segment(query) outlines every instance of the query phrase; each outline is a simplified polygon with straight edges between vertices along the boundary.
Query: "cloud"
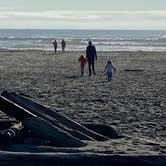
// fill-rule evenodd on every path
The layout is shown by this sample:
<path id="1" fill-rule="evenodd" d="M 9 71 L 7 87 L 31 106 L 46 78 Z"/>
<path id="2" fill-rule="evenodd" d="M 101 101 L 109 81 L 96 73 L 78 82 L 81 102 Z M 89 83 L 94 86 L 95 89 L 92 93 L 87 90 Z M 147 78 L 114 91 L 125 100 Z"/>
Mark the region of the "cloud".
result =
<path id="1" fill-rule="evenodd" d="M 3 10 L 1 12 L 0 10 L 0 15 L 3 16 L 10 18 L 11 17 L 18 17 L 40 18 L 59 19 L 77 20 L 78 19 L 91 19 L 91 20 L 95 19 L 110 18 L 119 16 L 128 17 L 133 17 L 133 15 L 138 17 L 142 16 L 147 17 L 151 16 L 151 17 L 155 16 L 160 17 L 166 17 L 166 11 L 154 11 L 156 10 L 148 11 L 122 11 L 117 10 L 113 11 L 48 11 L 30 12 L 16 11 L 8 10 L 10 11 Z"/>
<path id="2" fill-rule="evenodd" d="M 30 18 L 38 18 L 55 19 L 59 19 L 72 20 L 85 19 L 89 20 L 87 19 L 95 19 L 99 18 L 99 15 L 96 14 L 96 12 L 88 12 L 72 11 L 50 11 L 34 12 L 24 12 L 18 11 L 20 12 L 16 11 L 0 11 L 0 15 L 10 18 L 13 17 L 21 18 L 19 17 Z"/>
<path id="3" fill-rule="evenodd" d="M 155 10 L 147 11 L 141 10 L 131 11 L 123 10 L 101 11 L 62 11 L 64 10 L 58 11 L 53 10 L 45 11 L 38 11 L 34 12 L 28 11 L 15 11 L 11 9 L 9 10 L 0 10 L 0 15 L 1 27 L 7 27 L 5 26 L 13 27 L 17 26 L 20 27 L 27 25 L 29 26 L 27 27 L 32 27 L 41 26 L 39 27 L 61 28 L 65 27 L 72 28 L 93 28 L 97 29 L 101 28 L 103 29 L 118 28 L 124 29 L 122 28 L 148 28 L 152 29 L 153 27 L 158 29 L 162 28 L 162 29 L 166 28 L 166 24 L 164 20 L 166 19 L 166 11 Z"/>

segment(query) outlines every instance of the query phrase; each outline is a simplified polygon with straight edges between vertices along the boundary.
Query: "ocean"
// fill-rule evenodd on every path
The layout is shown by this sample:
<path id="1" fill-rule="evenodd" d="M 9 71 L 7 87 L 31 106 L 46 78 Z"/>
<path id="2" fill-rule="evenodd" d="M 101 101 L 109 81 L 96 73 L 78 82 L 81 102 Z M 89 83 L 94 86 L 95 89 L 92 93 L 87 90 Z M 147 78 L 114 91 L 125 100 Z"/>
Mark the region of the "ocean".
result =
<path id="1" fill-rule="evenodd" d="M 49 50 L 53 50 L 52 42 L 56 39 L 58 43 L 58 50 L 61 50 L 61 46 L 60 43 L 63 38 L 66 42 L 66 50 L 71 51 L 85 51 L 88 41 L 91 40 L 96 47 L 97 51 L 166 51 L 166 30 L 51 30 L 29 29 L 0 29 L 0 49 L 28 49 Z"/>

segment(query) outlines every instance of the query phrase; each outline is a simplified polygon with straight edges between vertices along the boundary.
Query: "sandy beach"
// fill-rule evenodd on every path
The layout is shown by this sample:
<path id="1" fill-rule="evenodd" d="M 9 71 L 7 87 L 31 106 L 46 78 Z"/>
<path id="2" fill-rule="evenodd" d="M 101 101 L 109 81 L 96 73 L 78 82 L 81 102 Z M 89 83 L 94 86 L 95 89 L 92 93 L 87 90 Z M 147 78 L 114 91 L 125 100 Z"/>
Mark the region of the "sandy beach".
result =
<path id="1" fill-rule="evenodd" d="M 166 154 L 166 123 L 166 66 L 166 52 L 144 52 L 140 51 L 134 52 L 98 52 L 98 59 L 96 63 L 96 76 L 88 77 L 88 67 L 86 64 L 84 77 L 80 77 L 80 67 L 78 59 L 82 52 L 74 52 L 58 53 L 56 55 L 51 51 L 25 50 L 0 50 L 0 91 L 8 90 L 28 97 L 62 114 L 67 116 L 80 123 L 88 123 L 105 124 L 113 126 L 120 135 L 125 135 L 126 137 L 122 139 L 108 141 L 95 146 L 91 142 L 88 148 L 98 151 L 102 150 L 106 152 L 128 154 Z M 106 75 L 103 73 L 106 62 L 111 59 L 118 70 L 114 73 L 112 82 L 108 82 Z M 9 119 L 5 114 L 1 113 L 1 119 Z M 147 144 L 146 140 L 150 141 L 152 144 Z M 124 71 L 127 69 L 133 71 Z"/>

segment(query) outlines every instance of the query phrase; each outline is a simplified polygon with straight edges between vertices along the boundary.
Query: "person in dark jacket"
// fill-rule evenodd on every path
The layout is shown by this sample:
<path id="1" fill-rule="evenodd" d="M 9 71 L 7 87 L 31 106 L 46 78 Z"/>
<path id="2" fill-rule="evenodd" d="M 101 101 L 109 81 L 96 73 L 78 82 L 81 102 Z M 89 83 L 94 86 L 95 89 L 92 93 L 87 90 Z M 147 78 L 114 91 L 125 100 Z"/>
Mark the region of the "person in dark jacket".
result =
<path id="1" fill-rule="evenodd" d="M 57 51 L 57 41 L 55 39 L 53 43 L 52 41 L 52 43 L 54 47 L 55 55 Z"/>
<path id="2" fill-rule="evenodd" d="M 61 41 L 62 52 L 64 53 L 65 51 L 66 43 L 64 39 Z"/>
<path id="3" fill-rule="evenodd" d="M 95 46 L 93 46 L 91 41 L 89 41 L 89 45 L 87 46 L 86 53 L 86 57 L 88 61 L 89 73 L 89 77 L 90 75 L 91 77 L 92 71 L 94 75 L 96 75 L 94 63 L 95 60 L 97 60 L 97 55 Z"/>

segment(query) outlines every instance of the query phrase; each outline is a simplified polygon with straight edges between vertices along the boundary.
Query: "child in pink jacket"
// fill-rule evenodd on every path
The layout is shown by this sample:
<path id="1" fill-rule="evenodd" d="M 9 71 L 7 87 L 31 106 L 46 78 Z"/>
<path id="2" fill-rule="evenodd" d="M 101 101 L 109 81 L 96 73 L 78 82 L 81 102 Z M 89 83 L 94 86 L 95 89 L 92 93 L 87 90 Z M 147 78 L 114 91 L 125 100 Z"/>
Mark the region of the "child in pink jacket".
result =
<path id="1" fill-rule="evenodd" d="M 80 66 L 81 76 L 85 75 L 84 74 L 84 68 L 87 61 L 85 57 L 82 55 L 80 56 L 78 61 L 80 62 Z"/>

